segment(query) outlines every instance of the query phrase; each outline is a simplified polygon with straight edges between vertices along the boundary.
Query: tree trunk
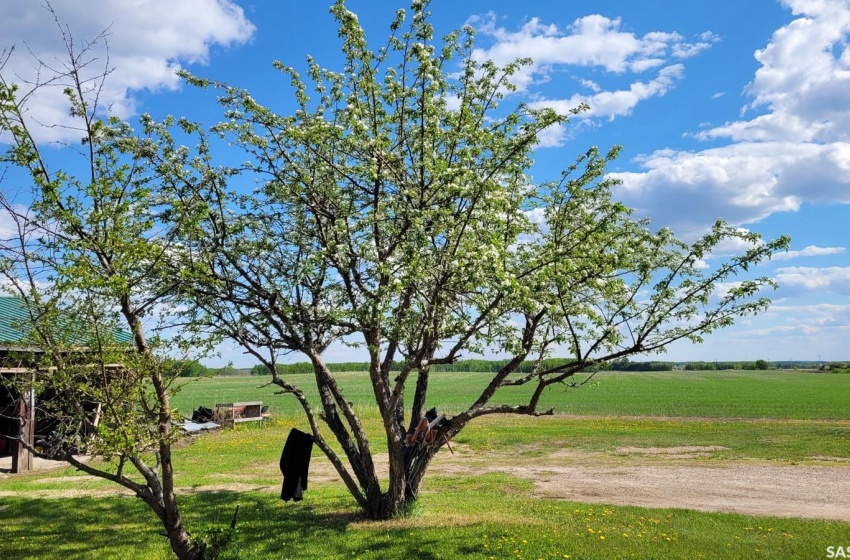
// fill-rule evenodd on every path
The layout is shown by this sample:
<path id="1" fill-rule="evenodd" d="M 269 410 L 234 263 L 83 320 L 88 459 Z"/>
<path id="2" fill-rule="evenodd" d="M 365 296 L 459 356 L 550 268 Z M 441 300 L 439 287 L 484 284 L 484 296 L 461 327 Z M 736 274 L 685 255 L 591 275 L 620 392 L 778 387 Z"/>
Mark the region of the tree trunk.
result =
<path id="1" fill-rule="evenodd" d="M 437 443 L 421 446 L 410 447 L 413 458 L 406 457 L 404 439 L 400 438 L 395 444 L 390 443 L 390 476 L 388 489 L 375 499 L 368 499 L 364 512 L 367 517 L 374 520 L 385 520 L 404 515 L 411 505 L 418 499 L 419 489 L 428 466 L 430 462 L 441 446 Z"/>
<path id="2" fill-rule="evenodd" d="M 157 426 L 160 438 L 158 452 L 161 479 L 157 481 L 148 480 L 150 489 L 155 490 L 162 509 L 158 512 L 164 526 L 171 548 L 179 560 L 203 560 L 204 552 L 186 530 L 181 517 L 174 488 L 174 473 L 171 452 L 172 427 L 170 397 L 160 370 L 153 368 L 149 377 L 157 397 L 158 411 Z M 138 353 L 150 358 L 152 357 L 151 349 L 147 344 L 141 322 L 136 311 L 132 309 L 129 300 L 126 298 L 121 301 L 124 315 L 130 326 Z M 154 487 L 158 484 L 159 488 Z"/>
<path id="3" fill-rule="evenodd" d="M 176 557 L 180 560 L 204 560 L 204 552 L 186 530 L 175 501 L 166 499 L 163 495 L 158 492 L 159 488 L 153 488 L 149 485 L 145 487 L 139 486 L 135 489 L 136 495 L 150 507 L 160 520 L 165 531 L 161 534 L 167 538 L 170 546 Z"/>
<path id="4" fill-rule="evenodd" d="M 170 446 L 167 447 L 169 455 L 163 462 L 162 468 L 164 516 L 162 520 L 165 527 L 171 548 L 180 560 L 203 560 L 204 556 L 196 541 L 194 541 L 186 530 L 181 517 L 173 488 L 173 473 L 170 455 Z"/>
<path id="5" fill-rule="evenodd" d="M 403 515 L 407 508 L 416 501 L 416 498 L 406 496 L 403 487 L 402 489 L 392 483 L 387 491 L 374 500 L 368 500 L 364 512 L 367 518 L 378 521 L 392 519 Z"/>
<path id="6" fill-rule="evenodd" d="M 168 537 L 171 548 L 179 560 L 204 560 L 204 555 L 193 542 L 191 538 L 181 524 L 178 528 L 168 533 Z"/>

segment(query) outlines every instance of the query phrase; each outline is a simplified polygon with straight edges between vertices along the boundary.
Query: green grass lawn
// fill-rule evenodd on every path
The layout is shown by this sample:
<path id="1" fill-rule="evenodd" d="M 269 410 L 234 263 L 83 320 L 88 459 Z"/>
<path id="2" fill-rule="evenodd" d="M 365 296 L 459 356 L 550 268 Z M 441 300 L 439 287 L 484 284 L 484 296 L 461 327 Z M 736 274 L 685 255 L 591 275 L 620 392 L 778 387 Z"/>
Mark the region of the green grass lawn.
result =
<path id="1" fill-rule="evenodd" d="M 847 523 L 692 512 L 686 510 L 604 506 L 527 498 L 527 483 L 497 474 L 474 477 L 435 478 L 430 484 L 435 488 L 421 498 L 421 512 L 416 517 L 381 523 L 363 522 L 341 488 L 328 486 L 310 490 L 309 501 L 285 504 L 272 493 L 246 492 L 199 493 L 185 496 L 181 503 L 190 526 L 197 527 L 201 520 L 228 520 L 236 503 L 241 505 L 237 537 L 223 557 L 233 559 L 333 559 L 337 558 L 384 559 L 495 559 L 512 558 L 535 559 L 675 559 L 682 558 L 725 559 L 801 559 L 825 557 L 826 545 L 847 542 Z M 128 498 L 24 499 L 3 499 L 3 522 L 0 527 L 4 559 L 42 558 L 89 559 L 94 557 L 126 560 L 171 558 L 151 515 L 138 500 Z"/>
<path id="2" fill-rule="evenodd" d="M 237 502 L 241 507 L 237 538 L 224 557 L 233 559 L 296 558 L 473 558 L 478 559 L 741 558 L 825 558 L 827 546 L 850 545 L 850 524 L 831 521 L 761 517 L 680 510 L 592 505 L 531 497 L 531 481 L 502 473 L 432 474 L 425 483 L 417 511 L 410 517 L 382 523 L 364 522 L 339 481 L 312 484 L 304 502 L 283 504 L 274 491 L 280 481 L 276 465 L 286 433 L 292 426 L 307 427 L 292 398 L 274 394 L 275 387 L 260 387 L 268 378 L 207 378 L 187 383 L 173 402 L 186 415 L 194 406 L 244 400 L 260 400 L 269 405 L 274 417 L 263 425 L 243 424 L 234 429 L 200 435 L 175 450 L 178 491 L 189 528 L 197 533 L 228 521 Z M 577 389 L 550 391 L 546 404 L 562 414 L 544 418 L 510 417 L 478 419 L 453 442 L 472 457 L 517 457 L 529 462 L 550 448 L 570 448 L 612 461 L 667 461 L 662 458 L 637 458 L 619 453 L 619 447 L 721 446 L 698 461 L 722 465 L 743 461 L 790 463 L 850 459 L 850 413 L 846 396 L 850 376 L 783 372 L 664 372 L 633 374 L 606 373 L 597 377 L 598 383 Z M 171 558 L 154 515 L 137 499 L 117 495 L 112 484 L 66 469 L 0 478 L 0 558 Z M 435 377 L 432 404 L 451 413 L 469 402 L 468 386 L 481 386 L 486 375 L 445 373 Z M 364 417 L 376 453 L 384 449 L 378 417 L 368 405 L 371 390 L 364 374 L 343 374 L 341 383 Z M 314 390 L 303 375 L 303 388 Z M 315 449 L 314 462 L 324 461 Z"/>

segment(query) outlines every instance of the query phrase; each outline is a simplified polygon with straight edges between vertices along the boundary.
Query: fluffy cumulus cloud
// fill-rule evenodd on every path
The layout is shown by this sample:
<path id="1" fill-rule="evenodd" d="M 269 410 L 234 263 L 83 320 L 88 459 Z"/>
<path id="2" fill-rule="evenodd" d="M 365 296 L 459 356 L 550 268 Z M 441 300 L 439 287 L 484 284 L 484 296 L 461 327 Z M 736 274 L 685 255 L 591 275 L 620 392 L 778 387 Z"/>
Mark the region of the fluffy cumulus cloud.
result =
<path id="1" fill-rule="evenodd" d="M 784 0 L 797 19 L 776 31 L 766 47 L 755 52 L 755 57 L 761 65 L 745 92 L 753 99 L 744 112 L 766 109 L 766 113 L 747 120 L 732 122 L 700 133 L 699 137 L 710 138 L 728 137 L 738 141 L 760 141 L 827 142 L 850 140 L 850 68 L 850 51 L 847 45 L 847 39 L 850 32 L 850 2 L 846 0 Z"/>
<path id="2" fill-rule="evenodd" d="M 775 31 L 767 45 L 754 54 L 760 65 L 746 91 L 751 100 L 742 110 L 743 119 L 698 132 L 695 137 L 705 140 L 728 141 L 726 145 L 698 151 L 660 150 L 639 160 L 643 171 L 615 174 L 624 182 L 623 195 L 625 201 L 668 224 L 687 230 L 704 228 L 719 216 L 737 224 L 752 223 L 776 212 L 795 211 L 805 202 L 850 204 L 850 88 L 850 0 L 782 0 L 794 15 L 792 21 Z"/>
<path id="3" fill-rule="evenodd" d="M 587 104 L 590 108 L 582 115 L 586 117 L 607 117 L 610 121 L 616 117 L 630 114 L 638 103 L 649 98 L 663 95 L 673 87 L 676 81 L 681 77 L 684 67 L 680 63 L 663 67 L 655 77 L 647 81 L 635 81 L 626 89 L 611 91 L 601 91 L 598 86 L 591 95 L 576 94 L 566 99 L 559 99 L 541 100 L 529 104 L 533 107 L 549 107 L 562 114 L 569 114 L 570 110 L 582 104 Z"/>
<path id="4" fill-rule="evenodd" d="M 684 235 L 703 230 L 720 216 L 734 224 L 752 223 L 777 212 L 797 211 L 803 202 L 830 203 L 850 203 L 850 144 L 843 143 L 743 142 L 697 152 L 660 150 L 639 160 L 644 171 L 611 174 L 623 182 L 619 193 L 625 202 Z"/>
<path id="5" fill-rule="evenodd" d="M 536 73 L 545 73 L 552 64 L 599 67 L 612 72 L 642 72 L 662 65 L 671 58 L 688 58 L 709 47 L 717 39 L 710 33 L 702 34 L 697 42 L 688 42 L 676 32 L 651 32 L 641 36 L 621 30 L 621 20 L 608 18 L 598 14 L 582 17 L 563 28 L 553 24 L 545 24 L 537 18 L 532 18 L 517 31 L 510 31 L 496 25 L 495 15 L 491 13 L 484 17 L 475 18 L 470 22 L 478 28 L 479 33 L 494 40 L 494 44 L 488 48 L 477 48 L 472 56 L 480 60 L 490 59 L 500 66 L 528 56 L 533 62 L 524 76 L 526 80 L 518 83 L 519 87 L 526 87 Z"/>
<path id="6" fill-rule="evenodd" d="M 534 17 L 515 32 L 497 25 L 493 13 L 474 19 L 470 22 L 478 28 L 479 36 L 493 42 L 489 47 L 476 49 L 472 55 L 479 60 L 491 60 L 498 65 L 505 65 L 519 58 L 529 57 L 533 62 L 514 75 L 514 82 L 520 92 L 527 92 L 536 84 L 547 82 L 552 72 L 560 68 L 591 68 L 623 77 L 635 76 L 626 87 L 606 90 L 598 82 L 577 77 L 577 84 L 587 91 L 562 99 L 537 98 L 533 106 L 551 107 L 564 114 L 584 102 L 590 107 L 584 118 L 603 117 L 609 119 L 629 114 L 638 103 L 648 98 L 664 95 L 682 75 L 683 67 L 679 61 L 696 55 L 717 41 L 717 37 L 708 31 L 690 42 L 676 32 L 652 31 L 641 36 L 621 29 L 621 21 L 597 14 L 581 17 L 565 27 L 545 23 Z M 564 133 L 556 130 L 543 139 L 542 146 L 556 146 L 562 144 Z"/>
<path id="7" fill-rule="evenodd" d="M 126 117 L 135 113 L 136 107 L 133 93 L 143 90 L 175 89 L 181 84 L 175 73 L 183 64 L 204 63 L 209 59 L 211 46 L 227 46 L 248 42 L 255 29 L 241 8 L 229 0 L 149 0 L 145 2 L 123 2 L 116 0 L 65 0 L 52 4 L 62 28 L 71 30 L 78 51 L 106 30 L 105 36 L 90 47 L 83 79 L 92 79 L 108 68 L 115 68 L 100 93 L 100 103 L 119 116 Z M 68 57 L 59 26 L 42 2 L 23 2 L 19 0 L 0 0 L 0 36 L 4 47 L 15 46 L 12 56 L 2 71 L 5 80 L 21 84 L 21 89 L 27 91 L 26 83 L 37 80 L 37 67 L 33 55 L 57 70 Z M 27 105 L 32 122 L 67 124 L 68 112 L 60 83 L 58 87 L 45 88 Z M 61 127 L 39 129 L 38 134 L 45 139 L 57 140 L 78 135 Z M 51 74 L 50 70 L 42 69 L 41 80 Z"/>

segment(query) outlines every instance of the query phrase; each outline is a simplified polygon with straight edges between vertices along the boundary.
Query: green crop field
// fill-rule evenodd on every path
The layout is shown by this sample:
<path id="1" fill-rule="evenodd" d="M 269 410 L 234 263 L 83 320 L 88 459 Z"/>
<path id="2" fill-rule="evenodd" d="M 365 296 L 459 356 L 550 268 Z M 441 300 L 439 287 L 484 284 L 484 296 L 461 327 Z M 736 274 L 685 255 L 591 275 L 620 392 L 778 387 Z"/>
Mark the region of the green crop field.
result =
<path id="1" fill-rule="evenodd" d="M 301 558 L 549 559 L 756 558 L 787 559 L 825 558 L 827 546 L 849 545 L 850 522 L 589 504 L 538 497 L 532 480 L 505 472 L 477 471 L 482 464 L 527 465 L 549 458 L 552 449 L 573 452 L 573 460 L 613 468 L 625 465 L 688 465 L 722 467 L 738 464 L 843 469 L 850 475 L 850 375 L 786 372 L 653 372 L 649 373 L 601 373 L 584 387 L 550 390 L 543 405 L 555 408 L 555 416 L 480 418 L 452 442 L 459 455 L 440 454 L 412 515 L 380 524 L 365 521 L 318 451 L 314 451 L 313 467 L 327 476 L 312 481 L 303 503 L 282 503 L 277 496 L 281 479 L 276 464 L 288 429 L 307 426 L 292 397 L 277 394 L 264 377 L 212 378 L 185 382 L 173 402 L 182 414 L 220 402 L 260 400 L 269 405 L 273 417 L 262 425 L 245 425 L 196 436 L 175 450 L 178 490 L 190 530 L 199 534 L 228 521 L 237 503 L 241 506 L 236 540 L 223 556 L 230 559 Z M 0 478 L 0 558 L 7 559 L 40 558 L 169 558 L 170 553 L 154 517 L 139 500 L 118 493 L 114 485 L 62 467 L 54 470 Z M 443 373 L 432 381 L 431 405 L 449 413 L 462 409 L 488 377 L 484 374 Z M 361 373 L 341 374 L 342 384 L 370 430 L 375 453 L 384 451 L 378 417 L 371 406 L 368 377 Z M 698 445 L 710 450 L 697 458 L 673 459 L 625 455 L 621 448 L 663 448 Z M 309 375 L 291 377 L 314 395 Z M 452 461 L 453 468 L 440 470 L 440 462 Z"/>
<path id="2" fill-rule="evenodd" d="M 557 386 L 550 389 L 543 398 L 541 408 L 554 408 L 557 413 L 584 415 L 805 419 L 850 419 L 850 375 L 792 371 L 730 371 L 708 372 L 673 371 L 630 373 L 600 372 L 587 384 L 579 388 Z M 184 415 L 199 405 L 212 406 L 217 402 L 261 400 L 270 406 L 271 411 L 280 414 L 295 414 L 299 407 L 293 398 L 274 394 L 277 386 L 269 385 L 270 376 L 203 378 L 186 382 L 172 402 Z M 448 413 L 460 411 L 473 402 L 488 380 L 488 373 L 432 373 L 428 403 Z M 365 373 L 337 374 L 349 400 L 358 405 L 368 414 L 373 400 L 368 377 Z M 496 394 L 495 402 L 518 403 L 528 389 L 509 387 Z M 287 377 L 315 399 L 316 389 L 311 376 L 304 374 Z M 579 376 L 575 381 L 582 381 L 587 376 Z"/>

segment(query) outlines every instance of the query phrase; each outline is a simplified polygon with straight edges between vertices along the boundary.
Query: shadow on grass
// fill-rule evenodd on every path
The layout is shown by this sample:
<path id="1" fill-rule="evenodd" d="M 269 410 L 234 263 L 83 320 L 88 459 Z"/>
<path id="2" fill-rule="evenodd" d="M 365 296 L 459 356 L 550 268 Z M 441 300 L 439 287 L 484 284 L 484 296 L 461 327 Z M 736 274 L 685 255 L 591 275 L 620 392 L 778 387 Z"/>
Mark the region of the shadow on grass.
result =
<path id="1" fill-rule="evenodd" d="M 364 519 L 345 495 L 320 491 L 315 492 L 315 502 L 283 503 L 274 494 L 221 492 L 208 492 L 181 496 L 181 511 L 187 526 L 194 535 L 202 535 L 210 529 L 227 525 L 237 504 L 240 508 L 236 534 L 222 559 L 281 558 L 407 558 L 438 559 L 448 550 L 463 550 L 462 539 L 453 544 L 451 535 L 444 532 L 387 527 L 376 530 L 368 524 L 360 524 Z M 164 559 L 172 556 L 158 520 L 141 500 L 130 497 L 33 499 L 4 498 L 0 510 L 0 540 L 3 560 L 46 558 L 80 559 L 101 558 Z"/>
<path id="2" fill-rule="evenodd" d="M 240 518 L 236 539 L 223 558 L 260 558 L 324 559 L 329 558 L 417 558 L 428 560 L 444 559 L 446 550 L 456 550 L 461 543 L 448 543 L 452 538 L 437 528 L 431 531 L 420 528 L 413 530 L 405 524 L 372 524 L 354 507 L 350 495 L 327 493 L 321 491 L 299 503 L 283 503 L 276 496 L 264 494 L 240 495 Z M 211 496 L 207 494 L 204 498 L 209 508 Z"/>
<path id="3" fill-rule="evenodd" d="M 524 488 L 503 475 L 482 475 L 473 477 L 433 478 L 432 491 L 423 497 L 423 516 L 409 520 L 373 523 L 365 521 L 344 489 L 327 487 L 311 488 L 301 503 L 283 503 L 273 492 L 203 492 L 181 496 L 181 511 L 190 530 L 197 536 L 229 524 L 237 503 L 240 507 L 237 532 L 221 560 L 358 558 L 364 560 L 411 558 L 430 560 L 462 558 L 480 560 L 492 558 L 581 558 L 587 560 L 607 560 L 611 558 L 640 558 L 648 560 L 701 557 L 710 560 L 748 560 L 752 558 L 823 558 L 829 545 L 838 545 L 846 539 L 848 523 L 830 521 L 746 516 L 672 509 L 653 510 L 524 498 L 516 491 Z M 173 558 L 155 517 L 139 499 L 125 497 L 32 499 L 4 496 L 0 504 L 0 557 L 4 560 L 56 558 L 136 560 Z"/>
<path id="4" fill-rule="evenodd" d="M 108 498 L 82 498 L 26 499 L 17 498 L 3 498 L 0 514 L 3 520 L 0 524 L 0 540 L 2 544 L 2 557 L 6 559 L 45 558 L 58 557 L 72 559 L 92 558 L 94 552 L 99 557 L 128 558 L 133 550 L 146 558 L 161 558 L 168 551 L 165 539 L 157 535 L 154 515 L 138 500 L 124 497 Z"/>

